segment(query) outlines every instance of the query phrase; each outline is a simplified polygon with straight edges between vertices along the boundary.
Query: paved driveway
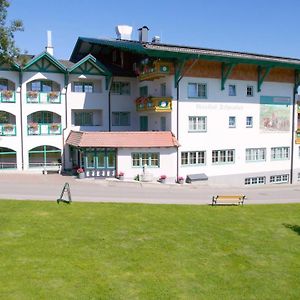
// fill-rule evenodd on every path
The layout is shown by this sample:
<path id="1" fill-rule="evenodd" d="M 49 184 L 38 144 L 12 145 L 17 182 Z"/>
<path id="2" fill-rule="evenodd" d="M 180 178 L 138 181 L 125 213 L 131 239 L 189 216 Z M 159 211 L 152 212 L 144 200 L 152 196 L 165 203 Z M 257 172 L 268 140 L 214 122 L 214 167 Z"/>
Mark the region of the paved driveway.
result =
<path id="1" fill-rule="evenodd" d="M 237 187 L 225 185 L 211 185 L 202 182 L 182 185 L 174 184 L 148 183 L 141 183 L 133 181 L 121 181 L 114 179 L 109 180 L 93 179 L 86 179 L 80 180 L 74 177 L 55 174 L 41 175 L 43 174 L 13 173 L 1 173 L 0 178 L 0 198 L 5 199 L 15 199 L 24 200 L 28 199 L 39 200 L 49 200 L 56 201 L 60 194 L 65 183 L 69 183 L 73 201 L 100 202 L 160 203 L 167 204 L 209 204 L 213 195 L 222 194 L 245 194 L 247 198 L 244 204 L 274 203 L 292 203 L 296 202 L 300 203 L 300 185 L 279 184 L 258 186 Z"/>

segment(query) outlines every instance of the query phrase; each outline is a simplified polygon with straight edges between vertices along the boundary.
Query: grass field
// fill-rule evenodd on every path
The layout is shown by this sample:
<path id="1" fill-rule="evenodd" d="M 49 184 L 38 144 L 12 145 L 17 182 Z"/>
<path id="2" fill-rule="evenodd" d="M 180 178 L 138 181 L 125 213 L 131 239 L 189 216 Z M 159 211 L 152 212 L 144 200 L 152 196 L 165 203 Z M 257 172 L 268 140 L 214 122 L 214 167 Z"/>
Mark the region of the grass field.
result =
<path id="1" fill-rule="evenodd" d="M 237 207 L 183 206 L 169 205 L 117 204 L 75 203 L 69 205 L 52 202 L 14 201 L 2 200 L 0 206 L 0 299 L 273 299 L 300 299 L 300 205 L 264 205 Z"/>

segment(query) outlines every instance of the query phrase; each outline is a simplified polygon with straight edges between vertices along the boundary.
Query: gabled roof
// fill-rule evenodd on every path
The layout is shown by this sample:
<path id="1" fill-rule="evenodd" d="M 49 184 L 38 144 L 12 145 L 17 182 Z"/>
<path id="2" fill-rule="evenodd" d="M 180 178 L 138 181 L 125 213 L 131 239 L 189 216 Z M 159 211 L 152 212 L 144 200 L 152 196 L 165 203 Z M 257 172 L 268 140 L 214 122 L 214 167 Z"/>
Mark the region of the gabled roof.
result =
<path id="1" fill-rule="evenodd" d="M 71 67 L 68 69 L 69 73 L 78 74 L 101 75 L 111 75 L 111 74 L 105 66 L 98 61 L 97 60 L 93 55 L 89 54 L 76 63 Z"/>
<path id="2" fill-rule="evenodd" d="M 111 47 L 120 49 L 124 51 L 128 51 L 142 55 L 146 57 L 150 57 L 180 60 L 199 59 L 216 61 L 235 64 L 239 63 L 252 64 L 263 66 L 285 67 L 290 68 L 300 69 L 300 59 L 294 58 L 257 54 L 242 52 L 194 47 L 187 46 L 144 42 L 142 43 L 137 41 L 125 40 L 103 39 L 99 39 L 79 37 L 76 44 L 70 59 L 72 61 L 76 61 L 76 58 L 88 54 L 93 45 L 97 45 L 97 47 Z"/>
<path id="3" fill-rule="evenodd" d="M 29 62 L 27 62 L 23 69 L 26 71 L 50 72 L 57 72 L 57 70 L 63 73 L 67 73 L 66 67 L 63 65 L 56 59 L 51 55 L 47 52 L 45 51 L 31 59 Z M 49 61 L 47 65 L 45 65 L 45 61 Z"/>
<path id="4" fill-rule="evenodd" d="M 100 147 L 123 148 L 147 148 L 151 147 L 155 148 L 166 147 L 178 147 L 179 143 L 172 133 L 167 131 L 159 131 L 155 132 L 149 131 L 127 132 L 91 132 L 75 131 L 71 131 L 66 141 L 67 144 L 77 147 Z"/>

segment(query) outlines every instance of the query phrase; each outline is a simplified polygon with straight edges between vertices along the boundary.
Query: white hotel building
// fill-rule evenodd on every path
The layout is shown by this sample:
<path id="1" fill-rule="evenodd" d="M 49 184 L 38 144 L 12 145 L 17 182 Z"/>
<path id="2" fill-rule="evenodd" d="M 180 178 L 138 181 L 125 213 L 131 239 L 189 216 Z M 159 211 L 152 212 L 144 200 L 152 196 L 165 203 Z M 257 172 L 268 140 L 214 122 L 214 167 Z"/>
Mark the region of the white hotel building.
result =
<path id="1" fill-rule="evenodd" d="M 125 178 L 132 179 L 142 173 L 143 165 L 147 165 L 148 178 L 155 180 L 164 175 L 173 182 L 180 176 L 196 175 L 215 183 L 234 183 L 240 185 L 279 183 L 297 183 L 300 178 L 300 106 L 297 102 L 297 90 L 300 83 L 300 59 L 163 44 L 157 38 L 148 43 L 148 28 L 144 26 L 140 31 L 139 41 L 132 41 L 129 36 L 120 35 L 117 39 L 103 39 L 79 38 L 69 60 L 59 60 L 54 57 L 51 45 L 46 46 L 46 51 L 36 56 L 26 56 L 26 62 L 0 66 L 0 173 L 12 170 L 27 171 L 40 171 L 57 169 L 60 164 L 63 171 L 75 172 L 78 167 L 84 168 L 85 177 L 114 177 L 121 172 L 125 172 Z"/>

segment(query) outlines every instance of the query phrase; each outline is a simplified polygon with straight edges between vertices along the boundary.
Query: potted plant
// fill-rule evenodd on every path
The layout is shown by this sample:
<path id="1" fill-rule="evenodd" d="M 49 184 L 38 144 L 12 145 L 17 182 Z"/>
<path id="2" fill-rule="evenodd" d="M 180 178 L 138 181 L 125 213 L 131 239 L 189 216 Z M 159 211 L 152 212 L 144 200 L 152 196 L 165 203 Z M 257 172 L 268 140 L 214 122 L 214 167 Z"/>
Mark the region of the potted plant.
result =
<path id="1" fill-rule="evenodd" d="M 51 131 L 57 131 L 59 128 L 59 124 L 55 123 L 53 123 L 50 125 Z"/>
<path id="2" fill-rule="evenodd" d="M 167 176 L 165 175 L 161 175 L 159 179 L 159 182 L 163 183 L 167 182 L 166 181 Z"/>
<path id="3" fill-rule="evenodd" d="M 80 167 L 80 168 L 77 169 L 78 178 L 80 179 L 84 179 L 85 177 L 84 169 Z"/>
<path id="4" fill-rule="evenodd" d="M 124 180 L 124 172 L 119 172 L 119 173 L 117 177 L 119 180 Z"/>
<path id="5" fill-rule="evenodd" d="M 13 96 L 13 91 L 9 90 L 4 90 L 3 89 L 2 94 L 4 98 L 4 99 L 8 100 L 9 99 Z"/>
<path id="6" fill-rule="evenodd" d="M 28 127 L 30 130 L 30 131 L 35 133 L 38 129 L 38 123 L 32 122 L 31 121 L 28 125 Z"/>
<path id="7" fill-rule="evenodd" d="M 55 92 L 53 91 L 48 93 L 48 97 L 50 101 L 50 102 L 54 102 L 58 97 L 58 92 Z"/>
<path id="8" fill-rule="evenodd" d="M 27 95 L 30 99 L 34 99 L 38 97 L 38 92 L 36 91 L 29 91 L 28 90 Z"/>
<path id="9" fill-rule="evenodd" d="M 180 175 L 177 179 L 177 183 L 182 184 L 184 183 L 184 178 L 181 176 Z"/>
<path id="10" fill-rule="evenodd" d="M 12 132 L 14 127 L 13 124 L 5 124 L 4 126 L 4 130 L 7 132 Z"/>

